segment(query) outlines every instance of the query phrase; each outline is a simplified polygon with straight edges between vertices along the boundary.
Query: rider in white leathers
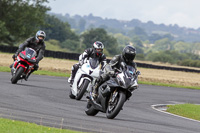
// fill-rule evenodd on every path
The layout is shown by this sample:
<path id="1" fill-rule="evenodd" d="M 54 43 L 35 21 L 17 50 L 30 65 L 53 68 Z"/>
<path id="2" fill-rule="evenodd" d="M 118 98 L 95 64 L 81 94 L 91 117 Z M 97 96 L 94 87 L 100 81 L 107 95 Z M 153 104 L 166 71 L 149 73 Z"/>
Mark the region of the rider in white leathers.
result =
<path id="1" fill-rule="evenodd" d="M 70 86 L 72 86 L 76 73 L 80 67 L 81 66 L 84 64 L 87 59 L 92 58 L 98 58 L 100 63 L 101 63 L 101 69 L 103 69 L 106 64 L 106 57 L 103 53 L 104 46 L 102 42 L 98 41 L 97 41 L 93 43 L 93 47 L 91 48 L 86 49 L 79 57 L 79 63 L 77 63 L 72 66 L 72 70 L 71 75 L 68 81 L 70 84 Z"/>

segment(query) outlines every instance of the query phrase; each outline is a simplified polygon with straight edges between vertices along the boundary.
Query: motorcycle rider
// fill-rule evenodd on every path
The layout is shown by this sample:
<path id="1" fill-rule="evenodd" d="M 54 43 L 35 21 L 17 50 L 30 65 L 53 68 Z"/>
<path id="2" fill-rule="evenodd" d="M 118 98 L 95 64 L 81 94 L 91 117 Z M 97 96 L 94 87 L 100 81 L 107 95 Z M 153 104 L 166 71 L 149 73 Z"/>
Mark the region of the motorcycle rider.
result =
<path id="1" fill-rule="evenodd" d="M 136 63 L 133 61 L 136 55 L 136 50 L 133 46 L 129 45 L 128 45 L 123 49 L 122 54 L 118 55 L 115 55 L 107 65 L 105 66 L 104 73 L 100 75 L 100 76 L 97 80 L 95 87 L 94 87 L 92 95 L 93 95 L 93 98 L 96 98 L 98 94 L 98 89 L 105 81 L 109 80 L 110 76 L 113 76 L 115 72 L 115 68 L 120 69 L 120 67 L 124 67 L 121 65 L 129 65 L 134 67 L 136 71 Z"/>
<path id="2" fill-rule="evenodd" d="M 15 61 L 17 58 L 18 54 L 22 51 L 27 47 L 31 48 L 35 50 L 37 54 L 36 58 L 36 62 L 34 66 L 34 69 L 32 70 L 31 71 L 25 78 L 25 80 L 27 80 L 31 73 L 38 70 L 39 66 L 38 64 L 40 60 L 42 60 L 44 56 L 45 48 L 46 47 L 45 44 L 44 40 L 46 37 L 46 35 L 44 31 L 40 30 L 38 31 L 37 31 L 35 36 L 33 37 L 28 38 L 23 44 L 21 44 L 16 52 L 12 57 Z M 13 63 L 10 67 L 12 68 Z"/>
<path id="3" fill-rule="evenodd" d="M 98 41 L 97 41 L 93 43 L 93 47 L 91 48 L 86 49 L 79 57 L 79 63 L 74 64 L 72 67 L 71 75 L 69 79 L 68 80 L 69 84 L 70 82 L 70 86 L 72 86 L 76 73 L 81 66 L 85 63 L 85 61 L 91 57 L 92 58 L 98 58 L 100 63 L 101 63 L 101 68 L 102 70 L 105 66 L 106 62 L 106 57 L 103 53 L 104 46 L 102 42 Z"/>

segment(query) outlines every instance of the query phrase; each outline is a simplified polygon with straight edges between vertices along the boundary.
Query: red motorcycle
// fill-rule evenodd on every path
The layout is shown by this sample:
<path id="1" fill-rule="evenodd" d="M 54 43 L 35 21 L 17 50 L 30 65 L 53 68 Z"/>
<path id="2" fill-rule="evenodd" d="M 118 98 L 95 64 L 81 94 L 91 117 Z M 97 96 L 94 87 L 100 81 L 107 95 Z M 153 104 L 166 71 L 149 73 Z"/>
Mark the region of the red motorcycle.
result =
<path id="1" fill-rule="evenodd" d="M 19 53 L 16 60 L 14 62 L 11 68 L 11 72 L 12 76 L 11 81 L 12 84 L 16 84 L 20 79 L 25 79 L 25 78 L 31 71 L 32 70 L 34 69 L 34 65 L 36 62 L 36 55 L 37 55 L 35 50 L 31 48 L 27 48 L 29 47 L 25 48 L 25 50 Z"/>

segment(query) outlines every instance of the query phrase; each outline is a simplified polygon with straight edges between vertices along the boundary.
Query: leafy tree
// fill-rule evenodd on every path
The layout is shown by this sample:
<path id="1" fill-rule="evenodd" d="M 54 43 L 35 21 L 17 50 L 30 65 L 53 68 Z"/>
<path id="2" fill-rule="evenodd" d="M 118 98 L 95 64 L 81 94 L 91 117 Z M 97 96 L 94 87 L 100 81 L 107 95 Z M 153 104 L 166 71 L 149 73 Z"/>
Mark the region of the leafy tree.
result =
<path id="1" fill-rule="evenodd" d="M 154 43 L 156 41 L 161 39 L 162 37 L 158 34 L 154 34 L 156 33 L 152 34 L 149 36 L 149 39 L 150 43 Z"/>
<path id="2" fill-rule="evenodd" d="M 83 18 L 81 19 L 80 19 L 78 24 L 80 32 L 80 33 L 84 31 L 85 29 L 86 22 Z"/>
<path id="3" fill-rule="evenodd" d="M 124 47 L 131 42 L 131 39 L 129 37 L 122 35 L 124 34 L 118 33 L 116 34 L 114 34 L 114 36 L 117 40 L 117 41 L 121 48 L 122 47 L 123 48 Z"/>
<path id="4" fill-rule="evenodd" d="M 45 41 L 46 49 L 46 50 L 59 51 L 66 52 L 70 52 L 70 50 L 63 48 L 60 46 L 60 42 L 57 40 L 49 39 L 51 40 Z"/>
<path id="5" fill-rule="evenodd" d="M 79 37 L 73 32 L 71 30 L 70 26 L 66 21 L 65 23 L 54 17 L 55 16 L 46 15 L 45 20 L 45 21 L 47 25 L 40 27 L 46 32 L 47 36 L 46 40 L 52 39 L 59 40 L 61 42 L 65 41 L 67 39 L 78 41 L 79 41 Z"/>
<path id="6" fill-rule="evenodd" d="M 175 39 L 174 38 L 171 34 L 166 34 L 161 37 L 166 38 L 167 38 L 171 41 Z"/>
<path id="7" fill-rule="evenodd" d="M 82 36 L 83 40 L 83 44 L 85 44 L 87 48 L 93 47 L 92 46 L 92 44 L 96 41 L 100 41 L 104 44 L 105 48 L 109 53 L 110 54 L 112 55 L 119 54 L 119 51 L 118 46 L 119 46 L 116 39 L 113 37 L 107 34 L 107 33 L 104 29 L 98 28 L 96 29 L 92 29 L 83 33 Z"/>
<path id="8" fill-rule="evenodd" d="M 28 36 L 33 35 L 33 31 L 35 35 L 35 32 L 38 30 L 39 26 L 44 24 L 44 16 L 46 15 L 45 13 L 50 9 L 42 4 L 49 2 L 47 1 L 49 0 L 1 0 L 0 3 L 0 23 L 1 27 L 0 34 L 3 35 L 0 39 L 1 42 L 9 42 L 11 45 L 13 41 L 18 41 L 21 39 L 27 38 Z"/>
<path id="9" fill-rule="evenodd" d="M 182 53 L 190 52 L 188 50 L 188 49 L 190 46 L 191 45 L 187 45 L 189 44 L 181 41 L 178 42 L 177 41 L 174 45 L 174 50 L 178 51 Z"/>
<path id="10" fill-rule="evenodd" d="M 140 38 L 138 39 L 145 40 L 148 38 L 147 34 L 143 28 L 139 27 L 135 27 L 133 30 L 129 30 L 128 35 L 129 37 L 133 37 L 136 36 Z"/>
<path id="11" fill-rule="evenodd" d="M 178 65 L 186 66 L 195 67 L 200 67 L 200 61 L 198 60 L 194 60 L 186 59 L 182 61 L 180 61 L 179 60 Z"/>
<path id="12" fill-rule="evenodd" d="M 9 32 L 5 26 L 5 22 L 0 21 L 0 44 L 2 40 L 3 42 L 3 39 L 5 43 L 7 42 L 6 39 L 4 39 L 2 38 L 6 38 L 9 34 Z"/>
<path id="13" fill-rule="evenodd" d="M 154 47 L 153 45 L 153 49 L 158 50 L 156 51 L 165 50 L 171 50 L 172 49 L 172 45 L 169 39 L 167 38 L 163 38 L 165 39 L 158 40 L 156 41 Z"/>
<path id="14" fill-rule="evenodd" d="M 189 53 L 193 53 L 199 55 L 200 55 L 200 43 L 194 43 L 189 47 L 191 48 L 191 52 Z"/>
<path id="15" fill-rule="evenodd" d="M 142 42 L 138 36 L 136 36 L 132 38 L 132 40 L 135 46 L 142 47 L 143 47 L 143 46 Z"/>
<path id="16" fill-rule="evenodd" d="M 149 60 L 150 60 L 154 62 L 162 62 L 166 63 L 167 62 L 171 63 L 175 63 L 175 62 L 174 58 L 170 55 L 166 54 L 167 53 L 155 52 L 157 53 L 152 53 L 147 55 L 146 59 Z"/>
<path id="17" fill-rule="evenodd" d="M 77 52 L 82 52 L 85 48 L 85 46 L 80 46 L 80 42 L 78 41 L 68 39 L 66 40 L 65 41 L 61 43 L 61 47 L 69 49 L 70 51 Z"/>
<path id="18" fill-rule="evenodd" d="M 172 64 L 177 64 L 182 65 L 189 64 L 187 65 L 188 67 L 190 63 L 194 63 L 193 64 L 189 66 L 195 66 L 196 60 L 200 60 L 200 57 L 197 55 L 189 53 L 181 53 L 177 51 L 167 50 L 166 51 L 162 51 L 158 52 L 150 53 L 146 56 L 146 60 L 156 61 L 163 62 L 168 62 Z M 188 61 L 189 60 L 191 61 Z M 195 62 L 192 62 L 193 61 Z"/>
<path id="19" fill-rule="evenodd" d="M 140 54 L 140 53 L 136 55 L 136 60 L 145 60 L 145 58 L 144 54 Z"/>
<path id="20" fill-rule="evenodd" d="M 136 50 L 136 53 L 139 54 L 144 54 L 144 50 L 140 47 L 139 46 L 135 46 Z"/>

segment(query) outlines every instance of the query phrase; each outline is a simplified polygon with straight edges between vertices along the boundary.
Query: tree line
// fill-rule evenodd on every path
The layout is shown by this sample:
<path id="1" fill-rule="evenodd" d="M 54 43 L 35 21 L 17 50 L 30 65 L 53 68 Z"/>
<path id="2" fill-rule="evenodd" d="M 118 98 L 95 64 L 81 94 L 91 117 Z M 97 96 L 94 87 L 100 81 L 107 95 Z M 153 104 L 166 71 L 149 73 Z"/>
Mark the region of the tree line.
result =
<path id="1" fill-rule="evenodd" d="M 189 43 L 182 41 L 174 41 L 172 36 L 169 34 L 157 35 L 159 34 L 153 34 L 150 36 L 140 27 L 135 27 L 131 30 L 125 35 L 114 29 L 105 26 L 93 27 L 91 26 L 87 29 L 84 28 L 85 21 L 82 19 L 80 19 L 79 26 L 79 30 L 71 28 L 71 25 L 67 22 L 63 21 L 55 16 L 48 14 L 47 11 L 51 11 L 49 7 L 43 5 L 49 1 L 47 0 L 0 0 L 0 45 L 11 45 L 9 46 L 18 45 L 22 42 L 27 38 L 35 35 L 36 31 L 40 29 L 45 31 L 47 35 L 46 41 L 47 49 L 51 47 L 54 51 L 56 46 L 58 49 L 66 52 L 70 52 L 81 53 L 87 48 L 92 47 L 93 42 L 97 41 L 102 41 L 105 46 L 104 53 L 108 56 L 112 56 L 121 53 L 122 49 L 127 45 L 131 45 L 135 46 L 137 50 L 137 54 L 136 59 L 143 60 L 147 60 L 163 62 L 167 62 L 173 64 L 184 65 L 189 66 L 200 67 L 200 60 L 199 56 L 200 52 L 200 43 Z"/>

